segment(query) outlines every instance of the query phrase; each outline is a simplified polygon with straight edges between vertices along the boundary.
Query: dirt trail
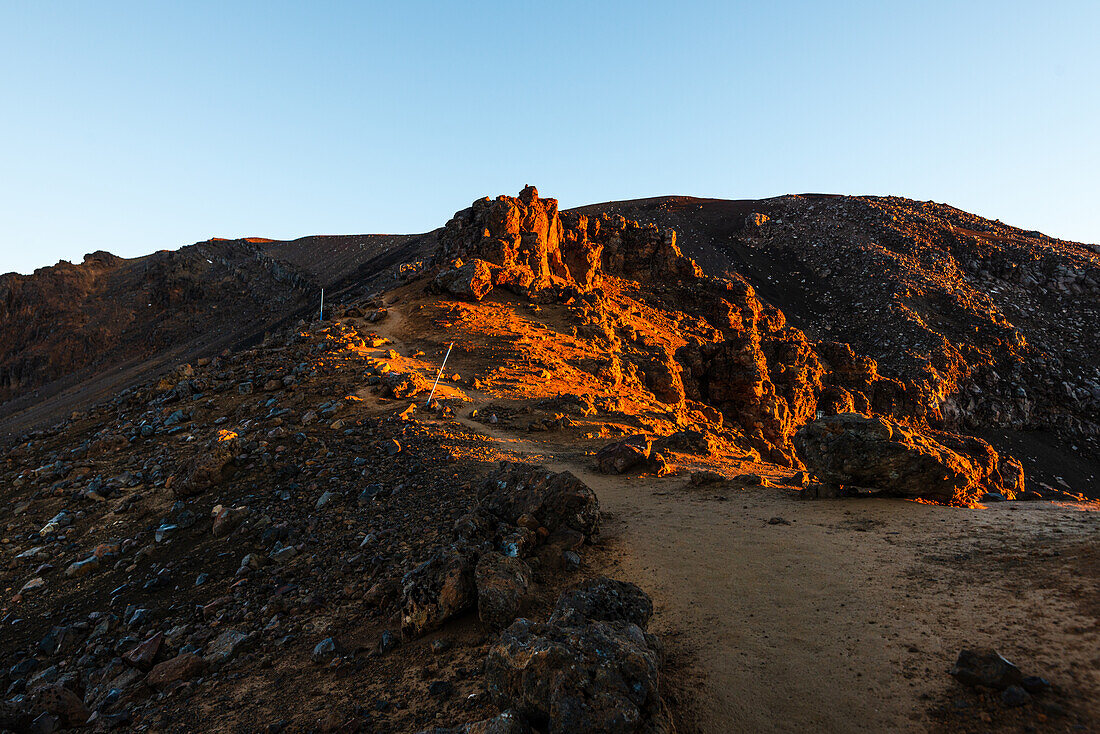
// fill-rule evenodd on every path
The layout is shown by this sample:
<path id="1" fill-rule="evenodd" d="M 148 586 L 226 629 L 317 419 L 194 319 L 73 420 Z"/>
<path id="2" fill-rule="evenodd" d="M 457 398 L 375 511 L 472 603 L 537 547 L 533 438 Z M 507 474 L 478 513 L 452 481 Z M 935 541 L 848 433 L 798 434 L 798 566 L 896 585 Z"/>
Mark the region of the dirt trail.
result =
<path id="1" fill-rule="evenodd" d="M 594 473 L 578 447 L 554 441 L 553 434 L 525 434 L 460 417 L 465 426 L 499 441 L 508 452 L 525 454 L 555 470 L 570 470 L 594 489 L 608 518 L 605 525 L 610 553 L 594 557 L 611 573 L 641 585 L 655 600 L 654 628 L 675 655 L 691 658 L 679 684 L 688 700 L 688 731 L 868 732 L 927 731 L 935 726 L 928 713 L 935 702 L 950 704 L 954 682 L 945 674 L 962 646 L 993 646 L 1026 670 L 1054 679 L 1088 707 L 1100 697 L 1100 676 L 1094 653 L 1099 647 L 1097 568 L 1075 568 L 1076 548 L 1095 548 L 1100 538 L 1100 513 L 1047 502 L 998 504 L 985 509 L 959 509 L 895 500 L 835 500 L 801 503 L 779 488 L 689 487 L 685 476 L 632 478 Z M 383 332 L 401 349 L 404 317 L 392 306 Z M 482 392 L 451 388 L 479 407 L 489 400 Z"/>

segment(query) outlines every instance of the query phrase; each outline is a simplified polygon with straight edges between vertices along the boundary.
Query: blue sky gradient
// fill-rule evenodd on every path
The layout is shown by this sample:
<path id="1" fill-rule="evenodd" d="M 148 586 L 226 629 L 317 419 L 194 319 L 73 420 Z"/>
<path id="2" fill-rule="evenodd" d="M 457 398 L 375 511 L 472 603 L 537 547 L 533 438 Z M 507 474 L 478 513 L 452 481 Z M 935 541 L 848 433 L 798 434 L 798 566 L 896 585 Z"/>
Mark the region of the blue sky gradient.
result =
<path id="1" fill-rule="evenodd" d="M 0 271 L 25 271 L 100 249 L 131 257 L 216 236 L 296 237 L 308 234 L 426 232 L 482 194 L 515 193 L 527 182 L 568 205 L 668 194 L 750 199 L 799 192 L 890 194 L 941 201 L 1008 223 L 1090 243 L 1100 240 L 1100 42 L 1100 2 L 937 2 L 687 2 L 508 3 L 0 2 Z"/>

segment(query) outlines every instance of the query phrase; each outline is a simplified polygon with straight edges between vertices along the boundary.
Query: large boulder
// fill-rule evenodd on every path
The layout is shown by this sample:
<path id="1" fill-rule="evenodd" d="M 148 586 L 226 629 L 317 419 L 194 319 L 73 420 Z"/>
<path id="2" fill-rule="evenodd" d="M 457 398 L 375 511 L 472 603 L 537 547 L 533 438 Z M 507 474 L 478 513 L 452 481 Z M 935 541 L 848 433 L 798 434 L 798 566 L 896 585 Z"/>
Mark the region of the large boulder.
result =
<path id="1" fill-rule="evenodd" d="M 818 418 L 795 433 L 794 443 L 809 470 L 824 482 L 876 489 L 888 495 L 912 498 L 923 498 L 945 503 L 970 504 L 979 501 L 985 492 L 996 492 L 1011 500 L 1023 487 L 1018 462 L 1010 458 L 1002 459 L 988 443 L 977 438 L 936 431 L 921 432 L 880 417 L 867 417 L 854 412 Z M 1002 466 L 1010 476 L 1007 482 L 1002 475 Z"/>
<path id="2" fill-rule="evenodd" d="M 605 602 L 608 598 L 645 596 L 635 587 L 624 594 L 625 585 L 601 577 L 574 594 L 572 601 L 561 605 L 545 624 L 518 618 L 491 649 L 485 666 L 489 693 L 500 707 L 516 709 L 536 727 L 552 734 L 616 734 L 673 732 L 672 726 L 659 690 L 659 669 L 663 660 L 658 641 L 635 621 L 638 612 L 634 604 L 623 605 L 621 616 Z M 588 609 L 606 613 L 606 618 L 585 616 Z M 586 595 L 600 598 L 586 601 Z"/>
<path id="3" fill-rule="evenodd" d="M 616 621 L 623 621 L 645 629 L 653 613 L 653 605 L 649 596 L 634 584 L 614 580 L 604 577 L 599 577 L 560 594 L 553 613 L 554 618 L 563 619 L 572 614 L 577 614 L 589 620 Z"/>
<path id="4" fill-rule="evenodd" d="M 28 694 L 23 706 L 25 710 L 31 717 L 35 718 L 44 713 L 56 716 L 63 727 L 72 728 L 83 726 L 92 714 L 79 696 L 64 686 L 58 685 L 47 685 L 35 689 Z"/>
<path id="5" fill-rule="evenodd" d="M 475 582 L 477 593 L 477 603 L 479 619 L 488 626 L 499 629 L 510 625 L 516 617 L 526 597 L 531 584 L 532 574 L 528 565 L 522 559 L 488 551 L 480 557 L 475 569 Z"/>
<path id="6" fill-rule="evenodd" d="M 578 531 L 591 541 L 599 535 L 600 507 L 595 493 L 583 482 L 569 472 L 554 473 L 542 466 L 503 462 L 486 480 L 480 498 L 480 510 L 509 525 L 515 525 L 522 516 L 529 515 L 551 532 L 566 529 Z"/>
<path id="7" fill-rule="evenodd" d="M 436 629 L 448 619 L 471 608 L 475 602 L 474 565 L 467 552 L 452 547 L 440 551 L 431 558 L 413 569 L 402 580 L 401 630 L 406 636 L 414 638 Z"/>

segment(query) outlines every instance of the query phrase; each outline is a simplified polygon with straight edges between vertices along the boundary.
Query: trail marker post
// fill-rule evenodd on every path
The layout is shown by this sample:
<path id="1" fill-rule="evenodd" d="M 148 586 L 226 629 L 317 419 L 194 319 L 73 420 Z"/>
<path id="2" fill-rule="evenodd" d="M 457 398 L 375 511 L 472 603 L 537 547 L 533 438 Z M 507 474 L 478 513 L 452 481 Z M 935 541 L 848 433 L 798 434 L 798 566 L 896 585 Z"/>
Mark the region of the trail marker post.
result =
<path id="1" fill-rule="evenodd" d="M 448 349 L 442 362 L 433 385 L 432 389 L 426 402 L 425 407 L 429 406 L 440 378 L 445 367 L 446 362 L 453 347 L 453 341 L 448 345 Z"/>
<path id="2" fill-rule="evenodd" d="M 323 321 L 324 296 L 324 288 L 321 288 L 320 299 L 319 321 Z"/>

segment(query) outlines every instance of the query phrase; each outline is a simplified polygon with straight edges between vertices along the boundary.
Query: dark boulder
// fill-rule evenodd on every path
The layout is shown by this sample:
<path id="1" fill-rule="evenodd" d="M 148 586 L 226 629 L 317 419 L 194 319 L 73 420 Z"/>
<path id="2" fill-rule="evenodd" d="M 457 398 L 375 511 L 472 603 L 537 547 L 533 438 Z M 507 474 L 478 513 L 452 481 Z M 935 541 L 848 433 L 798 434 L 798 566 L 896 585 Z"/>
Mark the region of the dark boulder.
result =
<path id="1" fill-rule="evenodd" d="M 989 648 L 962 649 L 950 674 L 963 684 L 972 687 L 981 686 L 998 690 L 1003 690 L 1013 686 L 1018 686 L 1023 682 L 1024 678 L 1020 670 L 994 650 Z"/>
<path id="2" fill-rule="evenodd" d="M 542 466 L 504 462 L 487 478 L 480 497 L 479 510 L 501 521 L 515 526 L 523 515 L 529 515 L 551 532 L 567 529 L 578 531 L 591 540 L 598 536 L 600 519 L 599 503 L 594 492 L 584 483 L 569 472 L 554 473 Z"/>
<path id="3" fill-rule="evenodd" d="M 406 574 L 402 581 L 401 629 L 406 636 L 414 638 L 438 628 L 446 620 L 472 607 L 475 600 L 475 589 L 473 575 L 473 564 L 467 553 L 455 548 L 449 548 L 441 551 Z"/>
<path id="4" fill-rule="evenodd" d="M 594 620 L 627 622 L 645 629 L 653 613 L 653 606 L 650 597 L 636 585 L 603 577 L 598 577 L 561 594 L 554 608 L 553 619 L 563 619 L 570 615 L 577 614 L 586 619 Z"/>
<path id="5" fill-rule="evenodd" d="M 794 443 L 807 468 L 825 483 L 872 488 L 889 495 L 914 498 L 919 497 L 946 503 L 973 504 L 987 492 L 996 492 L 1011 500 L 1022 487 L 1022 479 L 1014 474 L 1018 463 L 1011 459 L 1003 460 L 989 444 L 981 439 L 938 431 L 917 431 L 881 417 L 869 417 L 856 413 L 844 413 L 820 418 L 804 426 L 795 434 Z M 1011 469 L 1012 479 L 1005 483 L 1000 470 L 1002 466 Z"/>
<path id="6" fill-rule="evenodd" d="M 478 613 L 482 622 L 494 628 L 502 628 L 510 625 L 517 615 L 531 585 L 531 570 L 523 560 L 495 553 L 485 553 L 479 559 L 475 569 L 475 579 Z"/>
<path id="7" fill-rule="evenodd" d="M 553 734 L 616 734 L 673 732 L 673 728 L 659 690 L 659 669 L 663 659 L 657 639 L 632 620 L 645 618 L 651 606 L 640 602 L 644 594 L 635 588 L 602 577 L 566 595 L 559 603 L 560 609 L 545 624 L 518 618 L 502 635 L 490 651 L 485 667 L 489 693 L 500 707 L 518 710 L 537 728 Z"/>

